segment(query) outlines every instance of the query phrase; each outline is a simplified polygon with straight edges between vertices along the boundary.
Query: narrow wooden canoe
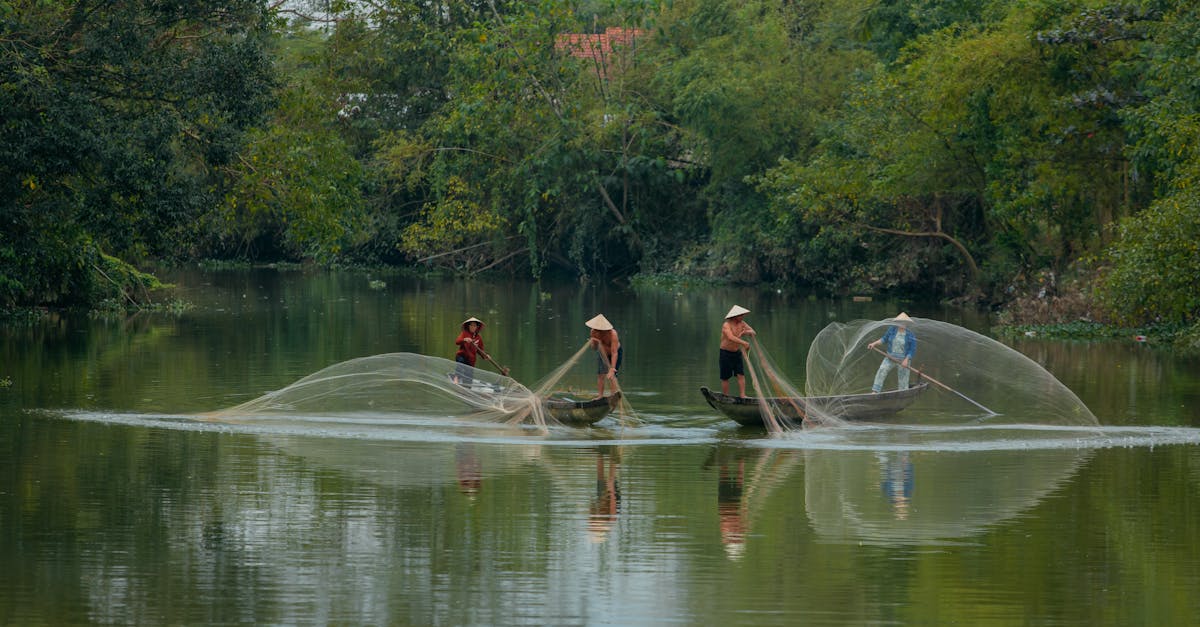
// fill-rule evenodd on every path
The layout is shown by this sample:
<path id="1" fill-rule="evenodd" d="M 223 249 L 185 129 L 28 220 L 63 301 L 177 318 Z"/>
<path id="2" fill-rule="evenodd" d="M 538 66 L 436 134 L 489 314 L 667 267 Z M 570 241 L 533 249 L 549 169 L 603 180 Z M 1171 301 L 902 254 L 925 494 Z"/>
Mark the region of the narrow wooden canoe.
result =
<path id="1" fill-rule="evenodd" d="M 818 397 L 772 398 L 767 400 L 780 416 L 792 421 L 800 421 L 810 412 L 832 415 L 843 420 L 860 421 L 890 417 L 909 406 L 922 393 L 928 388 L 928 383 L 920 383 L 907 389 L 873 393 Z M 734 397 L 702 387 L 701 391 L 709 405 L 743 426 L 763 426 L 758 398 Z"/>
<path id="2" fill-rule="evenodd" d="M 611 395 L 585 401 L 577 401 L 569 399 L 551 397 L 543 400 L 543 405 L 549 417 L 565 425 L 578 426 L 585 426 L 593 424 L 604 418 L 619 404 L 621 397 L 621 392 L 615 392 Z"/>
<path id="3" fill-rule="evenodd" d="M 562 424 L 572 426 L 587 426 L 602 420 L 618 405 L 621 399 L 621 392 L 615 392 L 611 395 L 583 401 L 568 398 L 551 396 L 542 399 L 542 405 L 548 417 Z M 482 399 L 490 398 L 502 392 L 503 388 L 495 384 L 477 380 L 466 383 L 461 383 L 454 379 L 453 375 L 448 375 L 457 386 Z"/>

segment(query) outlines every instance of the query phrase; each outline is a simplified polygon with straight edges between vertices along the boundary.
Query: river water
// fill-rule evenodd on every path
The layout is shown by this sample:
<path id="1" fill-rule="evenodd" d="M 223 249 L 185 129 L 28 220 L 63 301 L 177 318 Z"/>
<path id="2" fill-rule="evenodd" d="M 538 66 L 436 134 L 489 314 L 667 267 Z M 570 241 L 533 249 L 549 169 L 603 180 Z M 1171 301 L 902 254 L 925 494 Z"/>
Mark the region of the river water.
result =
<path id="1" fill-rule="evenodd" d="M 730 288 L 635 289 L 412 278 L 324 272 L 178 270 L 169 277 L 194 307 L 184 313 L 113 318 L 57 316 L 0 332 L 0 624 L 334 624 L 423 625 L 1194 624 L 1200 616 L 1200 389 L 1200 361 L 1131 340 L 1096 342 L 1023 340 L 1012 345 L 1050 371 L 1097 415 L 1098 427 L 923 425 L 918 415 L 890 424 L 806 430 L 781 438 L 738 426 L 707 407 L 697 389 L 717 386 L 716 339 L 724 312 L 743 304 L 781 371 L 802 384 L 808 344 L 829 322 L 892 317 L 899 310 L 989 333 L 989 320 L 980 314 L 918 303 L 811 299 L 786 293 Z M 583 322 L 601 311 L 618 326 L 626 351 L 621 384 L 641 423 L 533 431 L 464 422 L 311 420 L 244 425 L 200 419 L 197 414 L 236 405 L 344 360 L 384 353 L 419 353 L 452 358 L 459 321 L 472 314 L 485 320 L 487 347 L 521 382 L 534 383 L 575 354 L 587 336 Z M 565 382 L 587 394 L 596 384 L 591 372 Z"/>

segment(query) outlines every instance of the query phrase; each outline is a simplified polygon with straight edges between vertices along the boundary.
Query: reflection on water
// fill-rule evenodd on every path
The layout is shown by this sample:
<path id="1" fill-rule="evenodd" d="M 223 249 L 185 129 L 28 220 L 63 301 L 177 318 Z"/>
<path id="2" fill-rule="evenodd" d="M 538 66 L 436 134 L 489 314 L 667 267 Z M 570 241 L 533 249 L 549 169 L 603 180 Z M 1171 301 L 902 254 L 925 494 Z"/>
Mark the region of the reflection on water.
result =
<path id="1" fill-rule="evenodd" d="M 604 446 L 597 450 L 595 465 L 596 471 L 596 494 L 589 508 L 588 526 L 589 538 L 594 542 L 604 542 L 615 524 L 620 510 L 621 495 L 618 478 L 619 469 L 620 447 Z"/>
<path id="2" fill-rule="evenodd" d="M 704 465 L 707 470 L 716 467 L 717 485 L 717 515 L 722 546 L 729 559 L 737 561 L 743 557 L 748 536 L 753 533 L 755 523 L 776 488 L 790 477 L 802 457 L 801 452 L 775 449 L 758 449 L 726 444 L 714 448 Z"/>
<path id="3" fill-rule="evenodd" d="M 732 301 L 755 310 L 756 330 L 776 347 L 779 371 L 799 383 L 805 379 L 805 347 L 828 322 L 895 315 L 897 302 L 850 303 L 736 289 L 687 292 L 398 279 L 376 292 L 356 275 L 251 272 L 173 279 L 192 288 L 197 309 L 181 316 L 144 316 L 127 323 L 66 317 L 0 335 L 0 374 L 13 382 L 0 392 L 0 622 L 12 624 L 779 624 L 1063 623 L 1188 624 L 1200 613 L 1200 516 L 1200 405 L 1196 362 L 1137 345 L 1022 341 L 1015 346 L 1057 376 L 1100 418 L 1094 429 L 952 421 L 918 411 L 890 423 L 797 431 L 777 437 L 737 426 L 705 405 L 697 388 L 716 385 L 715 337 Z M 634 427 L 609 418 L 590 428 L 552 427 L 544 432 L 463 418 L 371 409 L 335 416 L 320 412 L 216 422 L 194 414 L 247 401 L 346 359 L 393 352 L 451 356 L 453 332 L 466 313 L 486 312 L 489 350 L 522 380 L 536 380 L 568 358 L 583 340 L 581 322 L 603 310 L 628 344 L 622 386 L 643 421 Z M 904 303 L 908 312 L 987 331 L 987 320 Z M 594 371 L 581 373 L 577 388 L 594 390 Z M 1118 579 L 1122 588 L 1068 584 Z"/>
<path id="4" fill-rule="evenodd" d="M 889 450 L 884 452 L 813 450 L 805 451 L 806 512 L 816 532 L 828 540 L 886 545 L 949 542 L 965 540 L 983 533 L 998 523 L 1036 506 L 1038 502 L 1068 480 L 1093 452 L 1087 450 L 971 451 L 971 452 Z"/>
<path id="5" fill-rule="evenodd" d="M 891 451 L 877 453 L 880 461 L 880 488 L 884 497 L 889 503 L 896 519 L 903 520 L 908 518 L 913 491 L 914 483 L 913 466 L 910 451 Z"/>
<path id="6" fill-rule="evenodd" d="M 738 559 L 742 556 L 747 527 L 742 499 L 744 490 L 745 474 L 745 459 L 738 458 L 732 468 L 730 463 L 722 463 L 718 475 L 717 507 L 722 543 L 731 559 Z"/>
<path id="7" fill-rule="evenodd" d="M 460 492 L 473 499 L 477 496 L 482 486 L 482 467 L 476 445 L 472 443 L 460 443 L 455 445 L 455 476 Z"/>

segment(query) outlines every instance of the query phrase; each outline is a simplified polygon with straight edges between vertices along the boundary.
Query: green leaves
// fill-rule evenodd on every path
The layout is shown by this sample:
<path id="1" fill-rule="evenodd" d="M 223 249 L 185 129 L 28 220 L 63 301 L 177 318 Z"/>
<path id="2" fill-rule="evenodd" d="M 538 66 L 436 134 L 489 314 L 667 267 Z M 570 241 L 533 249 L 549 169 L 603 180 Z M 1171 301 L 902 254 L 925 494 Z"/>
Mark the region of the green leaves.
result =
<path id="1" fill-rule="evenodd" d="M 126 259 L 172 256 L 187 250 L 196 219 L 215 199 L 213 192 L 222 185 L 215 170 L 234 155 L 240 133 L 263 113 L 271 79 L 263 47 L 264 27 L 262 4 L 246 0 L 235 2 L 160 3 L 151 1 L 106 3 L 23 2 L 18 10 L 0 11 L 5 43 L 0 52 L 0 216 L 12 255 L 0 262 L 0 271 L 8 280 L 2 304 L 75 303 L 91 300 L 100 265 L 86 261 L 85 250 L 104 250 Z"/>
<path id="2" fill-rule="evenodd" d="M 363 169 L 335 130 L 327 125 L 323 101 L 305 86 L 295 86 L 282 92 L 279 107 L 271 124 L 248 134 L 245 147 L 230 170 L 234 185 L 211 218 L 209 226 L 213 234 L 244 255 L 253 256 L 265 236 L 270 253 L 281 253 L 289 258 L 333 261 L 344 249 L 362 240 L 367 218 L 361 191 L 364 181 Z"/>

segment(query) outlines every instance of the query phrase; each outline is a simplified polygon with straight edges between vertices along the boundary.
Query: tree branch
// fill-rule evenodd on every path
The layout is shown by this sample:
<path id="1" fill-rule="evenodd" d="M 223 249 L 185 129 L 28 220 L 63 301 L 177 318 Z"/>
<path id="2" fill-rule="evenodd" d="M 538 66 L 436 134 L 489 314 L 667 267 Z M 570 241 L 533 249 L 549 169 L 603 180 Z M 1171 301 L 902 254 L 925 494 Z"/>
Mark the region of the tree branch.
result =
<path id="1" fill-rule="evenodd" d="M 931 237 L 943 239 L 949 242 L 958 249 L 964 258 L 970 269 L 972 274 L 972 279 L 977 279 L 979 274 L 979 269 L 973 257 L 962 243 L 955 238 L 940 230 L 928 232 L 917 232 L 881 227 L 866 224 L 856 223 L 852 223 L 859 227 L 871 231 L 896 235 L 911 237 Z"/>

